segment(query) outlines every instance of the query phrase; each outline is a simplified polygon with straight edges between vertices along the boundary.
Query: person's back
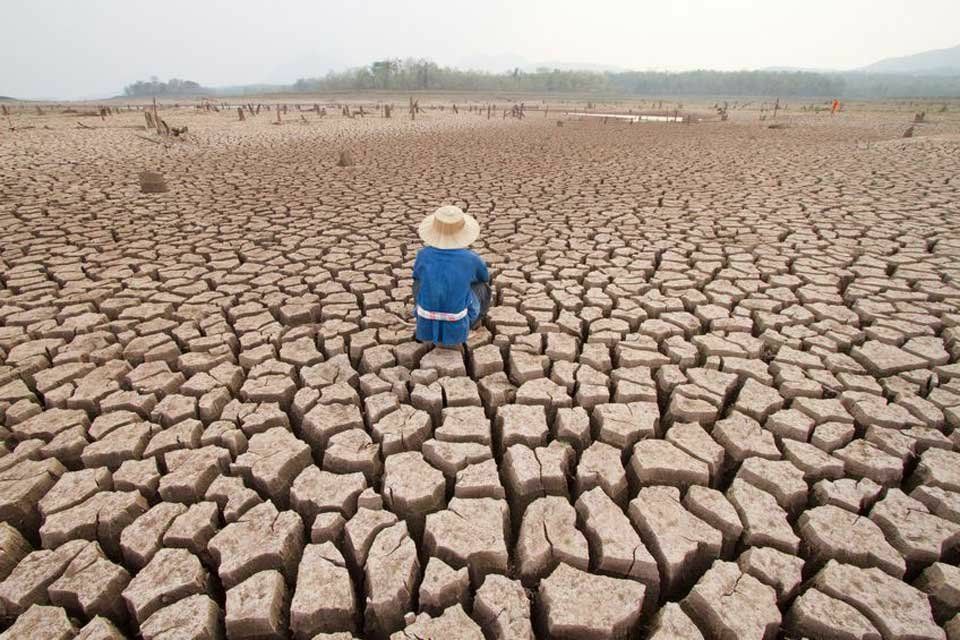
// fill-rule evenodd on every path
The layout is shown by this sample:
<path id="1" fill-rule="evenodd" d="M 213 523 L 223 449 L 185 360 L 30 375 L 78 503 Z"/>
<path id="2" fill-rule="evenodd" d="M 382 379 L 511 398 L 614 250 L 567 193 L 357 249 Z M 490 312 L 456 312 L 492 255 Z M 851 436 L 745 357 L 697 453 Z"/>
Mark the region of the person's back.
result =
<path id="1" fill-rule="evenodd" d="M 426 246 L 417 253 L 413 273 L 417 322 L 416 339 L 451 346 L 466 342 L 471 327 L 484 314 L 489 303 L 488 270 L 482 259 L 474 252 L 466 248 L 479 234 L 479 227 L 475 220 L 455 207 L 447 206 L 439 209 L 425 220 L 420 229 L 420 235 Z"/>

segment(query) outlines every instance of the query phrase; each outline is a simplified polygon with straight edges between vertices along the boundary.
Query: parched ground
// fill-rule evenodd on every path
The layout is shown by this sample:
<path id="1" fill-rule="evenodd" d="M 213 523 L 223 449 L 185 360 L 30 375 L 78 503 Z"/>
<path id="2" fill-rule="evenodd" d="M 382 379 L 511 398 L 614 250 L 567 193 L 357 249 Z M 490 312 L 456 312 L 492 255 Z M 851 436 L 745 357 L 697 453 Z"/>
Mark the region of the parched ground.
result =
<path id="1" fill-rule="evenodd" d="M 162 145 L 141 138 L 142 113 L 125 112 L 107 119 L 17 113 L 0 135 L 0 503 L 0 638 L 196 640 L 361 638 L 960 639 L 960 121 L 953 112 L 929 114 L 912 139 L 900 139 L 913 111 L 856 106 L 836 117 L 789 110 L 777 130 L 745 111 L 722 123 L 606 125 L 535 112 L 522 121 L 449 110 L 417 117 L 350 119 L 291 110 L 277 127 L 273 111 L 239 122 L 235 111 L 163 110 L 169 124 L 190 126 L 185 140 Z M 411 338 L 411 275 L 420 218 L 444 202 L 462 205 L 483 225 L 477 248 L 495 275 L 495 306 L 463 352 L 432 348 Z M 169 192 L 141 193 L 137 177 L 144 169 L 163 172 Z M 357 165 L 336 167 L 340 150 L 350 150 Z"/>

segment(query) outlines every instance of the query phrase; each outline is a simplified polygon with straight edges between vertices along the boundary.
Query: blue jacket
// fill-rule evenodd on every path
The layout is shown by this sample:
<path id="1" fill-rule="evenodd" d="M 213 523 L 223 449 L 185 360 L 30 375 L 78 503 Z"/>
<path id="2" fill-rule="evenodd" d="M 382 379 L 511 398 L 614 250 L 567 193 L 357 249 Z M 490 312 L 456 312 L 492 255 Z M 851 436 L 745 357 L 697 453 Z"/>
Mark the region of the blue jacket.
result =
<path id="1" fill-rule="evenodd" d="M 448 345 L 454 345 L 466 342 L 471 324 L 479 315 L 479 304 L 471 289 L 471 283 L 489 281 L 489 274 L 484 261 L 470 249 L 439 249 L 427 246 L 417 252 L 412 275 L 418 286 L 415 303 L 427 311 L 451 313 L 458 313 L 467 308 L 467 317 L 457 321 L 431 320 L 417 316 L 416 323 L 416 336 L 418 340 Z"/>

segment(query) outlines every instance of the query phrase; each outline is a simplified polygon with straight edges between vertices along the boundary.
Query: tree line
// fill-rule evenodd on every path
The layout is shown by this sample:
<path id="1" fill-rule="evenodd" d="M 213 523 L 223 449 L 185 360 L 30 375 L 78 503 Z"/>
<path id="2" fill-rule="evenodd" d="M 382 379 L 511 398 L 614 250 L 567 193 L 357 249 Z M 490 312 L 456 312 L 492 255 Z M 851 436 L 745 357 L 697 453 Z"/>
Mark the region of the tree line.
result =
<path id="1" fill-rule="evenodd" d="M 124 95 L 131 97 L 170 96 L 193 95 L 209 92 L 195 81 L 173 78 L 165 82 L 161 81 L 154 75 L 147 81 L 138 81 L 124 87 Z"/>
<path id="2" fill-rule="evenodd" d="M 298 79 L 291 88 L 298 92 L 385 90 L 510 91 L 544 93 L 584 93 L 640 95 L 794 96 L 799 97 L 941 97 L 960 96 L 960 76 L 920 76 L 873 74 L 850 72 L 824 73 L 801 71 L 724 71 L 702 70 L 679 72 L 636 71 L 604 72 L 540 68 L 530 72 L 516 69 L 502 73 L 494 73 L 445 67 L 425 59 L 384 59 L 364 66 L 327 74 L 322 77 Z"/>
<path id="3" fill-rule="evenodd" d="M 960 76 L 920 76 L 847 72 L 823 73 L 800 71 L 724 71 L 702 70 L 678 72 L 637 71 L 605 72 L 540 68 L 530 72 L 519 69 L 498 73 L 443 67 L 427 59 L 383 59 L 367 65 L 312 78 L 301 78 L 291 85 L 270 85 L 269 91 L 311 92 L 383 90 L 390 91 L 418 91 L 433 90 L 450 91 L 555 93 L 643 96 L 763 96 L 794 97 L 887 98 L 907 97 L 934 98 L 960 96 Z M 206 88 L 193 81 L 174 78 L 164 82 L 152 76 L 149 81 L 139 81 L 124 87 L 124 95 L 131 97 L 210 95 L 243 95 L 267 87 L 260 85 L 238 87 Z"/>

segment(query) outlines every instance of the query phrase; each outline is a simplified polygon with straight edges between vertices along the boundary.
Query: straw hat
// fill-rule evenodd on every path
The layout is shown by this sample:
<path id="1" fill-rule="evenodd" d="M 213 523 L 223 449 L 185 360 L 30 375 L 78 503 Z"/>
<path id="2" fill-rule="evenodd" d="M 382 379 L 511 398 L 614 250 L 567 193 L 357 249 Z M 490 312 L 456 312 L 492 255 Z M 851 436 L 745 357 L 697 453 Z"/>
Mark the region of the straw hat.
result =
<path id="1" fill-rule="evenodd" d="M 427 216 L 419 226 L 419 235 L 425 244 L 441 249 L 454 249 L 465 248 L 477 239 L 480 230 L 478 222 L 471 216 L 465 213 L 458 207 L 451 205 L 444 205 L 437 209 L 434 213 Z"/>

